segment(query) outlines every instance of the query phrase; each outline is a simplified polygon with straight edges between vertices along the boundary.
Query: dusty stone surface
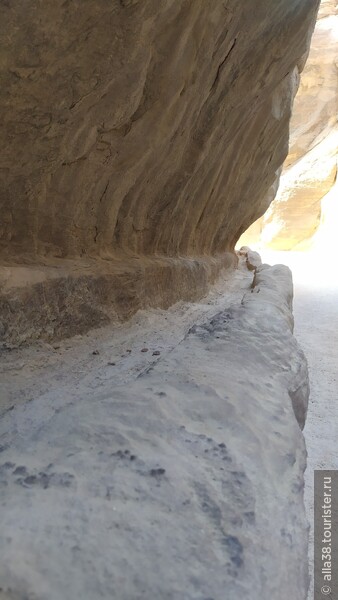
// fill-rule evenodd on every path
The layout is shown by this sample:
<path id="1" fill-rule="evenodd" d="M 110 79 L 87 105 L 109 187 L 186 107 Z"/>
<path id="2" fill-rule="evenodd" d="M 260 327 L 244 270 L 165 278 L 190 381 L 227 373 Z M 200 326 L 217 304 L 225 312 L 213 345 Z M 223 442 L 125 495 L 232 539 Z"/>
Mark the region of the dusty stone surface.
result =
<path id="1" fill-rule="evenodd" d="M 47 266 L 30 265 L 25 267 L 15 265 L 0 268 L 0 277 L 3 281 L 0 285 L 0 340 L 2 347 L 10 347 L 39 339 L 54 340 L 85 332 L 94 327 L 105 326 L 111 322 L 123 322 L 138 311 L 148 307 L 168 308 L 178 300 L 192 301 L 206 294 L 210 286 L 218 276 L 224 277 L 226 271 L 234 268 L 238 262 L 234 254 L 226 253 L 217 258 L 181 259 L 167 258 L 115 261 L 90 260 L 82 261 L 54 261 Z"/>
<path id="2" fill-rule="evenodd" d="M 1 479 L 2 525 L 0 574 L 3 598 L 61 600 L 109 598 L 124 600 L 157 598 L 181 600 L 234 599 L 266 600 L 305 599 L 307 583 L 307 533 L 302 496 L 305 461 L 304 441 L 292 407 L 303 424 L 308 392 L 306 362 L 292 334 L 292 288 L 290 271 L 284 266 L 258 268 L 253 286 L 251 272 L 238 270 L 236 276 L 242 285 L 227 299 L 221 291 L 197 310 L 188 331 L 167 352 L 161 347 L 161 356 L 153 359 L 150 351 L 141 359 L 154 361 L 148 368 L 130 373 L 121 385 L 113 374 L 100 388 L 101 371 L 87 359 L 85 384 L 63 386 L 63 379 L 44 390 L 38 387 L 48 377 L 34 378 L 34 393 L 6 411 L 1 421 Z M 105 359 L 105 349 L 88 335 L 85 344 L 93 362 Z M 6 361 L 26 356 L 22 369 L 26 370 L 30 349 L 8 352 Z M 125 339 L 126 362 L 131 360 L 135 349 L 130 338 Z M 138 348 L 158 349 L 144 337 Z M 178 328 L 179 314 L 169 310 Z M 182 311 L 185 326 L 192 313 Z"/>
<path id="3" fill-rule="evenodd" d="M 276 198 L 262 219 L 255 223 L 243 237 L 243 243 L 250 244 L 259 240 L 268 247 L 279 250 L 299 249 L 308 244 L 320 224 L 325 197 L 333 187 L 337 176 L 338 132 L 338 0 L 322 0 L 308 60 L 301 77 L 300 87 L 295 100 L 291 122 L 290 149 Z"/>
<path id="4" fill-rule="evenodd" d="M 3 38 L 0 93 L 2 150 L 0 158 L 1 176 L 0 203 L 1 210 L 0 253 L 3 267 L 30 265 L 49 268 L 58 259 L 93 260 L 113 261 L 107 269 L 128 269 L 128 260 L 143 262 L 158 257 L 204 260 L 232 250 L 238 237 L 269 206 L 287 150 L 290 113 L 299 74 L 307 53 L 319 0 L 281 0 L 272 6 L 270 0 L 193 0 L 142 0 L 67 2 L 18 0 L 0 3 L 0 32 Z M 177 289 L 176 300 L 182 297 L 179 285 L 175 287 L 154 269 L 152 279 L 158 282 L 159 305 L 164 306 L 171 289 Z M 79 319 L 75 285 L 67 288 L 67 295 L 74 294 L 74 320 Z M 53 304 L 53 285 L 43 289 L 45 304 Z M 45 315 L 33 288 L 25 303 L 31 305 L 36 301 Z M 126 276 L 123 295 L 133 297 L 133 289 Z M 6 306 L 16 299 L 16 292 L 4 298 Z M 206 290 L 197 286 L 200 297 Z M 13 336 L 18 326 L 13 322 Z"/>
<path id="5" fill-rule="evenodd" d="M 329 223 L 321 228 L 323 239 L 316 239 L 316 246 L 308 252 L 273 252 L 266 250 L 262 258 L 272 264 L 281 262 L 288 265 L 292 270 L 295 288 L 294 305 L 295 328 L 294 333 L 306 355 L 309 369 L 310 391 L 309 408 L 304 431 L 307 453 L 307 466 L 305 474 L 305 503 L 310 530 L 309 557 L 311 582 L 309 590 L 308 600 L 313 600 L 313 486 L 315 469 L 338 469 L 338 457 L 336 449 L 338 414 L 337 392 L 338 366 L 336 350 L 338 346 L 338 282 L 335 251 L 336 245 L 336 237 L 331 236 L 331 249 L 326 245 L 330 237 L 332 225 L 338 222 L 331 217 Z M 334 202 L 336 214 L 338 210 L 336 196 Z"/>

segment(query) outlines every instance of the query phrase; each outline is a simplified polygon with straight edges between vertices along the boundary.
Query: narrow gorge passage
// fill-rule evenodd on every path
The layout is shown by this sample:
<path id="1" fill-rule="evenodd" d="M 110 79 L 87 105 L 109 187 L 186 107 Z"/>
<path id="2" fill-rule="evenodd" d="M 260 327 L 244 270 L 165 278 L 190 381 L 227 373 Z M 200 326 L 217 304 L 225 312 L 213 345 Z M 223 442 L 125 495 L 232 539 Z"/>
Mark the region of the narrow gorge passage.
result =
<path id="1" fill-rule="evenodd" d="M 294 301 L 295 335 L 307 358 L 309 370 L 310 386 L 310 398 L 306 423 L 304 433 L 308 455 L 305 476 L 305 500 L 307 515 L 310 526 L 309 560 L 311 581 L 308 599 L 313 599 L 313 486 L 314 470 L 331 469 L 338 470 L 338 456 L 336 448 L 338 432 L 338 408 L 337 397 L 338 375 L 338 284 L 336 258 L 333 251 L 329 252 L 328 244 L 325 251 L 317 245 L 309 252 L 263 252 L 263 258 L 272 264 L 279 263 L 287 264 L 293 272 L 294 288 Z"/>
<path id="2" fill-rule="evenodd" d="M 335 407 L 338 285 L 334 283 L 337 228 L 338 80 L 338 0 L 94 0 L 80 1 L 0 0 L 1 76 L 0 243 L 0 600 L 321 600 L 321 593 L 338 600 L 338 586 L 325 591 L 315 576 L 319 596 L 313 599 L 312 566 L 313 472 L 338 466 L 334 454 L 338 411 Z M 311 404 L 304 434 L 311 384 Z"/>

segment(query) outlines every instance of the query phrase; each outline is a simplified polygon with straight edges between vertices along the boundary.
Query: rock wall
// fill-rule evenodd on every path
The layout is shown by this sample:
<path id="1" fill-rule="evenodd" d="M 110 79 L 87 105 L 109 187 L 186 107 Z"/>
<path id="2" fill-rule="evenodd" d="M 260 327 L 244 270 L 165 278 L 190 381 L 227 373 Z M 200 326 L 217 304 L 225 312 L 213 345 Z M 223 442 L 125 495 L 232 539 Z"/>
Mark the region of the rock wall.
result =
<path id="1" fill-rule="evenodd" d="M 324 199 L 333 187 L 337 176 L 338 137 L 338 0 L 322 0 L 308 60 L 301 78 L 299 90 L 295 100 L 291 122 L 291 132 L 289 153 L 276 198 L 262 219 L 255 223 L 242 238 L 242 242 L 246 244 L 255 243 L 259 240 L 263 244 L 275 249 L 286 250 L 304 247 L 309 244 L 321 221 L 321 215 L 326 203 Z"/>
<path id="2" fill-rule="evenodd" d="M 72 312 L 77 331 L 103 320 L 138 310 L 132 280 L 147 272 L 157 289 L 158 304 L 166 305 L 169 288 L 175 300 L 183 296 L 185 287 L 192 298 L 205 292 L 205 282 L 216 276 L 213 267 L 205 267 L 205 259 L 219 260 L 218 271 L 234 261 L 229 255 L 241 233 L 266 209 L 278 180 L 280 167 L 287 154 L 290 113 L 299 71 L 304 66 L 319 0 L 281 0 L 272 7 L 270 0 L 183 0 L 126 0 L 75 2 L 48 0 L 17 1 L 0 3 L 0 30 L 2 38 L 0 105 L 2 114 L 0 128 L 2 140 L 0 205 L 1 209 L 0 252 L 2 264 L 1 301 L 5 311 L 1 328 L 4 339 L 29 339 L 30 323 L 42 316 L 39 335 L 57 336 Z M 91 308 L 100 305 L 98 318 L 89 309 L 79 310 L 77 288 L 95 289 L 96 273 L 104 274 L 106 283 L 97 294 L 89 292 Z M 184 285 L 175 279 L 177 270 L 171 259 L 182 260 Z M 109 297 L 119 288 L 120 298 L 111 309 Z M 190 277 L 199 269 L 206 274 L 199 288 L 198 277 Z M 151 292 L 143 284 L 145 303 L 151 303 Z M 12 325 L 12 314 L 23 313 Z"/>

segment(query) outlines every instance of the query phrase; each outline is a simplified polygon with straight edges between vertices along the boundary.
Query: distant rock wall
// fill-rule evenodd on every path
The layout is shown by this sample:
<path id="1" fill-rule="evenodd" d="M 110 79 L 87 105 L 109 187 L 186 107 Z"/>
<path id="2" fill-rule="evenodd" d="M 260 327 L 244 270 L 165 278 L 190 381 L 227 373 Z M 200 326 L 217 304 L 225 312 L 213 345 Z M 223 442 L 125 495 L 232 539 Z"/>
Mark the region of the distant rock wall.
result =
<path id="1" fill-rule="evenodd" d="M 310 55 L 301 78 L 299 90 L 295 100 L 291 122 L 291 133 L 289 153 L 276 198 L 262 219 L 255 223 L 243 236 L 242 242 L 246 244 L 255 242 L 259 239 L 261 243 L 275 249 L 286 250 L 304 247 L 308 244 L 320 224 L 323 200 L 333 187 L 337 176 L 338 146 L 338 0 L 322 0 L 317 23 L 312 41 Z"/>
<path id="2" fill-rule="evenodd" d="M 319 0 L 280 0 L 272 5 L 269 0 L 182 0 L 129 0 L 56 2 L 52 0 L 16 1 L 0 5 L 0 32 L 2 36 L 1 84 L 0 92 L 2 152 L 0 158 L 1 178 L 0 201 L 1 216 L 0 251 L 6 290 L 3 300 L 9 314 L 15 313 L 18 298 L 52 325 L 41 333 L 48 336 L 59 330 L 65 302 L 52 282 L 67 277 L 68 295 L 73 296 L 79 276 L 89 278 L 89 288 L 98 270 L 112 279 L 98 300 L 109 307 L 109 296 L 116 285 L 113 275 L 134 269 L 139 273 L 145 261 L 154 260 L 151 279 L 158 282 L 157 294 L 160 304 L 167 304 L 168 289 L 177 290 L 175 300 L 183 296 L 175 277 L 157 277 L 157 258 L 196 261 L 185 270 L 190 296 L 202 294 L 206 286 L 198 287 L 198 277 L 190 278 L 191 271 L 198 268 L 198 260 L 231 253 L 240 234 L 265 211 L 274 194 L 281 166 L 287 154 L 289 121 L 299 71 L 304 67 Z M 21 281 L 35 282 L 44 280 L 43 292 L 35 291 L 30 301 Z M 87 310 L 84 318 L 69 298 L 80 329 L 93 323 Z M 133 288 L 124 277 L 122 297 L 133 297 Z M 13 338 L 10 326 L 7 316 L 2 326 L 6 338 Z M 17 266 L 25 265 L 30 271 L 22 279 Z M 221 269 L 232 260 L 226 258 L 219 263 Z M 125 309 L 116 303 L 116 315 Z"/>

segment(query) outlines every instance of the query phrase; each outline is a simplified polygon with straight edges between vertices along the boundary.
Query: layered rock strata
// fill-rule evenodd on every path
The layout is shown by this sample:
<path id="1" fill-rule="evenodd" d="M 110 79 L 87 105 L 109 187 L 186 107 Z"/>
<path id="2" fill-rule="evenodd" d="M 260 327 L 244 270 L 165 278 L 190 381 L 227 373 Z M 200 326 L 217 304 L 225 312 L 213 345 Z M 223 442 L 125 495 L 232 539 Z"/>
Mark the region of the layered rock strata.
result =
<path id="1" fill-rule="evenodd" d="M 192 260 L 197 269 L 201 261 L 201 277 L 192 277 L 189 263 L 184 273 L 192 297 L 205 292 L 204 261 L 214 258 L 223 269 L 238 237 L 269 206 L 287 150 L 290 113 L 299 71 L 304 67 L 319 0 L 281 0 L 273 4 L 267 0 L 199 0 L 178 2 L 170 0 L 124 0 L 80 2 L 30 1 L 2 2 L 0 9 L 2 44 L 0 103 L 1 109 L 1 211 L 0 252 L 2 265 L 11 271 L 11 285 L 5 272 L 1 334 L 7 340 L 29 339 L 30 312 L 43 314 L 39 332 L 47 338 L 59 334 L 59 314 L 65 334 L 96 324 L 98 318 L 78 309 L 78 295 L 90 294 L 92 306 L 108 305 L 116 287 L 116 274 L 123 273 L 121 300 L 111 312 L 124 316 L 124 297 L 131 298 L 130 313 L 138 309 L 133 280 L 145 271 L 150 272 L 160 306 L 184 296 L 178 281 L 161 277 L 162 259 L 173 260 L 169 269 L 175 271 L 179 260 Z M 105 269 L 111 282 L 104 287 L 94 278 Z M 28 305 L 21 329 L 14 312 Z M 151 304 L 152 289 L 144 285 L 144 302 Z M 68 331 L 68 305 L 72 305 L 73 324 Z M 36 276 L 45 282 L 40 289 L 30 283 Z M 61 291 L 55 298 L 55 289 L 66 289 L 66 302 Z M 26 291 L 22 291 L 22 281 L 28 282 Z M 131 263 L 135 270 L 129 279 Z"/>

